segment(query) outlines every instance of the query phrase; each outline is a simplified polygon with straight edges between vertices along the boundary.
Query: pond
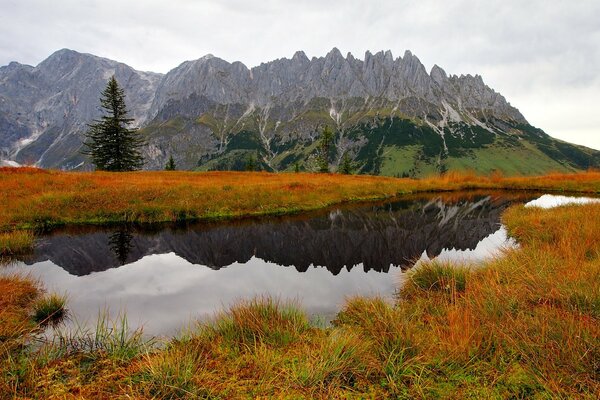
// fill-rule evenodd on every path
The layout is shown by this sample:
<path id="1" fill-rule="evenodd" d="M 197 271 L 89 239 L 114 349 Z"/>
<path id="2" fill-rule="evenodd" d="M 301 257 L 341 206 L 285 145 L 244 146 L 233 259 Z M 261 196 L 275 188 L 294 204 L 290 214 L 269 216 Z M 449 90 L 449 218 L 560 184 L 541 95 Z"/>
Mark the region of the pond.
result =
<path id="1" fill-rule="evenodd" d="M 223 223 L 199 223 L 175 226 L 155 226 L 81 227 L 58 230 L 38 239 L 32 254 L 4 271 L 27 273 L 41 281 L 47 290 L 67 294 L 71 319 L 81 326 L 93 326 L 100 310 L 106 310 L 113 318 L 125 311 L 130 327 L 142 327 L 147 335 L 171 335 L 195 320 L 205 319 L 239 300 L 264 295 L 295 301 L 312 316 L 328 321 L 337 313 L 347 297 L 358 295 L 379 295 L 391 298 L 406 275 L 402 273 L 422 260 L 436 258 L 465 262 L 478 261 L 492 256 L 504 247 L 515 245 L 501 225 L 500 216 L 509 205 L 534 200 L 543 205 L 554 200 L 527 193 L 478 193 L 474 192 L 406 197 L 389 202 L 338 207 L 300 216 L 253 219 Z"/>

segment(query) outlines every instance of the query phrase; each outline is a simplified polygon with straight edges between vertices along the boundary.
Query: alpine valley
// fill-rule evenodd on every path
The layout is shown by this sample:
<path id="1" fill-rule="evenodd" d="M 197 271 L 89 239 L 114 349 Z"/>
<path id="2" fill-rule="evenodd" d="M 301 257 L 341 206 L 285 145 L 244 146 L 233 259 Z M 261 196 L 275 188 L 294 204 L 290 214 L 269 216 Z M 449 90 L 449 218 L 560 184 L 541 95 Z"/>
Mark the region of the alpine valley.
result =
<path id="1" fill-rule="evenodd" d="M 165 74 L 138 71 L 122 63 L 65 49 L 56 52 L 35 67 L 14 62 L 0 68 L 0 159 L 3 165 L 35 164 L 39 167 L 90 170 L 92 164 L 81 154 L 83 135 L 89 123 L 99 116 L 99 95 L 113 74 L 125 91 L 128 108 L 147 144 L 144 148 L 145 169 L 162 169 L 171 154 L 179 169 L 224 170 L 243 170 L 251 159 L 260 169 L 271 171 L 316 170 L 319 136 L 325 124 L 331 127 L 335 136 L 330 155 L 331 170 L 335 171 L 345 155 L 349 156 L 357 173 L 418 177 L 452 170 L 469 169 L 481 173 L 501 172 L 508 175 L 577 171 L 600 166 L 600 151 L 557 140 L 529 124 L 522 114 L 501 95 L 485 85 L 480 75 L 448 75 L 437 65 L 428 73 L 418 58 L 409 51 L 395 59 L 390 52 L 366 53 L 362 61 L 349 54 L 345 57 L 335 48 L 324 57 L 309 59 L 301 50 L 290 59 L 278 59 L 249 69 L 240 62 L 231 63 L 210 55 L 184 63 Z"/>

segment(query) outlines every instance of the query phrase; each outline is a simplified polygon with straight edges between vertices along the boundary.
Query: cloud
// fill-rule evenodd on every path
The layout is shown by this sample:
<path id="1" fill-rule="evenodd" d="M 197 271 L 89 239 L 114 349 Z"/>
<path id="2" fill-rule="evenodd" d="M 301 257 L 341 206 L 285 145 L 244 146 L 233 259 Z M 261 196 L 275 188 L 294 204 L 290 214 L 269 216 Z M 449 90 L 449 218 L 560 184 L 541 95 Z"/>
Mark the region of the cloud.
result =
<path id="1" fill-rule="evenodd" d="M 296 50 L 304 50 L 309 57 L 325 55 L 333 46 L 361 57 L 366 50 L 374 51 L 391 49 L 396 56 L 409 49 L 420 58 L 428 69 L 436 63 L 450 73 L 477 73 L 483 75 L 485 81 L 520 109 L 528 119 L 551 134 L 573 141 L 599 147 L 596 114 L 591 104 L 600 104 L 598 77 L 600 65 L 600 2 L 594 0 L 566 1 L 562 0 L 546 1 L 491 0 L 484 2 L 469 0 L 391 0 L 374 2 L 362 0 L 334 0 L 327 2 L 313 0 L 263 1 L 237 0 L 105 1 L 67 0 L 49 2 L 42 0 L 3 0 L 3 11 L 0 17 L 0 66 L 14 60 L 35 65 L 57 49 L 66 47 L 122 61 L 138 69 L 165 72 L 184 61 L 211 53 L 230 61 L 241 61 L 250 67 L 279 57 L 291 57 Z"/>

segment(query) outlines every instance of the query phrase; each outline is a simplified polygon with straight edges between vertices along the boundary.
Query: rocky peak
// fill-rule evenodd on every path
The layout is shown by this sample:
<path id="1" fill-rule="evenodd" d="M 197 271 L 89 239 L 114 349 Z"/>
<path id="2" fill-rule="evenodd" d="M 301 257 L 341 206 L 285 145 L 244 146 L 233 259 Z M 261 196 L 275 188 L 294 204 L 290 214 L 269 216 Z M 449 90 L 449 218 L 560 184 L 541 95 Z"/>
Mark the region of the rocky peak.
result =
<path id="1" fill-rule="evenodd" d="M 440 67 L 436 64 L 432 67 L 430 74 L 431 78 L 437 83 L 441 86 L 447 81 L 448 77 L 445 71 Z"/>
<path id="2" fill-rule="evenodd" d="M 342 60 L 344 59 L 340 51 L 337 47 L 334 47 L 326 56 L 325 58 L 327 59 Z"/>
<path id="3" fill-rule="evenodd" d="M 293 62 L 297 62 L 303 64 L 310 62 L 304 51 L 296 51 L 293 56 L 292 59 Z"/>

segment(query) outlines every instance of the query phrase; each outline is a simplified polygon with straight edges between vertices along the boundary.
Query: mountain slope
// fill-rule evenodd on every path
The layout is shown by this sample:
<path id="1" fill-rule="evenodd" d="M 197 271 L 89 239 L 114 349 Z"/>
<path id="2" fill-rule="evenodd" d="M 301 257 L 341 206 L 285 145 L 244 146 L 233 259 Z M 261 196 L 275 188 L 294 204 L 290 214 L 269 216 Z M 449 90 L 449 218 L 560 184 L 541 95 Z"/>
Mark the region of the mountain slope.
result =
<path id="1" fill-rule="evenodd" d="M 510 105 L 503 96 L 486 86 L 480 76 L 449 76 L 437 65 L 427 72 L 416 56 L 409 52 L 395 59 L 390 52 L 366 53 L 363 61 L 334 49 L 324 57 L 308 59 L 303 52 L 298 52 L 290 59 L 279 59 L 250 69 L 238 62 L 230 63 L 210 55 L 194 61 L 187 61 L 164 75 L 140 72 L 116 62 L 67 50 L 58 51 L 35 68 L 12 63 L 0 69 L 0 145 L 4 158 L 51 167 L 73 168 L 85 160 L 78 152 L 85 123 L 97 115 L 98 96 L 108 76 L 114 73 L 125 89 L 128 104 L 148 143 L 145 149 L 146 168 L 161 169 L 169 155 L 173 155 L 180 169 L 243 169 L 249 158 L 255 158 L 264 170 L 314 169 L 319 134 L 323 126 L 330 125 L 335 132 L 335 142 L 329 158 L 334 170 L 345 153 L 352 158 L 358 173 L 419 176 L 454 169 L 473 169 L 480 172 L 501 171 L 507 174 L 534 174 L 552 171 L 575 171 L 600 165 L 600 152 L 556 140 L 530 125 L 519 111 Z"/>
<path id="2" fill-rule="evenodd" d="M 124 64 L 90 55 L 64 49 L 56 52 L 36 67 L 12 63 L 8 66 L 0 68 L 0 145 L 3 156 L 7 156 L 20 163 L 36 163 L 41 166 L 71 168 L 86 160 L 79 153 L 83 132 L 90 121 L 98 116 L 99 102 L 99 94 L 104 88 L 109 77 L 115 75 L 127 93 L 127 102 L 133 116 L 139 124 L 144 123 L 155 92 L 156 86 L 162 75 L 153 73 L 139 72 Z"/>

